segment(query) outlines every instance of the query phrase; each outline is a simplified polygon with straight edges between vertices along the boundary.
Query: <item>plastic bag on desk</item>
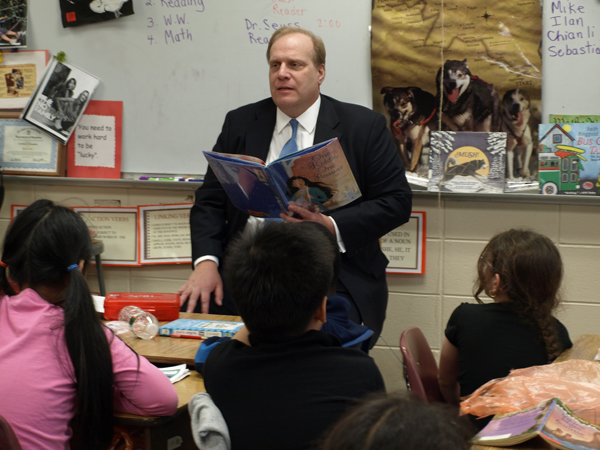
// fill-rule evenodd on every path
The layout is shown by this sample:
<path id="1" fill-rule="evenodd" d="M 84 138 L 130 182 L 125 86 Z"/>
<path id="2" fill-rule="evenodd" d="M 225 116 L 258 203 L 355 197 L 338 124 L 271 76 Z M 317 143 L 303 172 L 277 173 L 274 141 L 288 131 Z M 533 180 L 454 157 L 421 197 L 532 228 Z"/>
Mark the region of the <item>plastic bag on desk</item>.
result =
<path id="1" fill-rule="evenodd" d="M 554 397 L 561 399 L 572 411 L 584 416 L 588 420 L 600 416 L 600 366 L 598 362 L 583 360 L 570 360 L 564 362 L 526 368 L 511 371 L 507 377 L 492 380 L 482 386 L 460 403 L 461 414 L 471 414 L 480 418 L 492 415 L 518 411 Z"/>

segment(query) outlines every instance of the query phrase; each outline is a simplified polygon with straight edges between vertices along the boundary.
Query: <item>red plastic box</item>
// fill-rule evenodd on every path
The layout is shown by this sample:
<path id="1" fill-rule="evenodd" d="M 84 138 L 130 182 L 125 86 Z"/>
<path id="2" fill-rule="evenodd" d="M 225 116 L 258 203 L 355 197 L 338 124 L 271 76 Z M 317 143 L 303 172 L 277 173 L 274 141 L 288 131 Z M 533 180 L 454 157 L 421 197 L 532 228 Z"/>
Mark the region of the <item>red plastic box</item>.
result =
<path id="1" fill-rule="evenodd" d="M 110 293 L 106 295 L 104 303 L 104 317 L 108 320 L 118 320 L 119 312 L 126 306 L 132 305 L 140 307 L 143 310 L 152 314 L 160 321 L 171 321 L 179 319 L 180 303 L 178 294 L 160 293 Z"/>

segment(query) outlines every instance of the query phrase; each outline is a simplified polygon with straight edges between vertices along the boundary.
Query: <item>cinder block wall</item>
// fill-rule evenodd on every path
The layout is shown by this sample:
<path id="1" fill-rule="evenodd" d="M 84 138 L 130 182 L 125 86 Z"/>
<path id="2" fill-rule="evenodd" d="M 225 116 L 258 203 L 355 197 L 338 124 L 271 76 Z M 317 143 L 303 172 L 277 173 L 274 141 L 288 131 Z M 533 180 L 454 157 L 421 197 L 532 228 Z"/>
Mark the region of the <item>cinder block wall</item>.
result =
<path id="1" fill-rule="evenodd" d="M 515 196 L 478 197 L 445 195 L 441 197 L 416 191 L 412 209 L 427 212 L 426 273 L 422 275 L 388 274 L 390 296 L 386 321 L 382 335 L 372 353 L 383 374 L 389 391 L 406 389 L 398 345 L 401 332 L 411 326 L 418 326 L 423 330 L 435 354 L 439 354 L 445 326 L 452 311 L 460 302 L 473 302 L 472 289 L 475 279 L 477 257 L 486 243 L 495 233 L 514 227 L 526 227 L 547 235 L 558 245 L 564 262 L 563 306 L 557 315 L 567 327 L 573 340 L 581 334 L 599 333 L 600 305 L 600 277 L 594 275 L 600 265 L 600 200 L 573 198 L 557 200 L 528 195 L 515 200 Z M 6 182 L 6 196 L 0 215 L 0 232 L 3 236 L 10 219 L 10 204 L 26 205 L 39 198 L 48 198 L 69 206 L 132 206 L 152 204 L 192 202 L 195 186 L 159 186 L 143 189 L 136 183 L 109 183 L 105 186 L 70 180 L 29 182 L 13 177 Z M 185 282 L 191 270 L 188 264 L 128 268 L 120 267 L 104 267 L 107 292 L 174 292 Z M 93 268 L 88 276 L 93 290 L 98 290 L 97 279 Z"/>

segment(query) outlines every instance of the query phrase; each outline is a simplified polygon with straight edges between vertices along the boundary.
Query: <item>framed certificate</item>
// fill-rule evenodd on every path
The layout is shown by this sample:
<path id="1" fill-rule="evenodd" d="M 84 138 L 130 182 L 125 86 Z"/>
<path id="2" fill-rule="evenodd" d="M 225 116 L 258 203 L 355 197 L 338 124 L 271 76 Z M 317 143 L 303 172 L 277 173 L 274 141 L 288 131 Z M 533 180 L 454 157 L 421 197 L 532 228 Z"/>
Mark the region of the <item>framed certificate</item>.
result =
<path id="1" fill-rule="evenodd" d="M 51 137 L 35 126 L 19 118 L 21 111 L 0 111 L 0 164 L 4 170 L 4 174 L 15 175 L 65 176 L 66 146 Z"/>

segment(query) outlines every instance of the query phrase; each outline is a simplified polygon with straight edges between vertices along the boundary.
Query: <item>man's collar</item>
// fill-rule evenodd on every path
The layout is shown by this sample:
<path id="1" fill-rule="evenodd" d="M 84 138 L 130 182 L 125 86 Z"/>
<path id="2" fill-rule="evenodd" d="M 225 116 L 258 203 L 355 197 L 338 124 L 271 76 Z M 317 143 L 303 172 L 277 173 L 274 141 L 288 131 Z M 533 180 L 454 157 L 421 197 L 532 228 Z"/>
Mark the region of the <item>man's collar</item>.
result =
<path id="1" fill-rule="evenodd" d="M 302 114 L 296 118 L 302 127 L 309 133 L 313 133 L 315 129 L 319 113 L 321 102 L 321 96 L 319 95 L 318 99 Z M 284 113 L 278 108 L 277 109 L 275 131 L 280 134 L 283 129 L 289 122 L 292 119 Z"/>

